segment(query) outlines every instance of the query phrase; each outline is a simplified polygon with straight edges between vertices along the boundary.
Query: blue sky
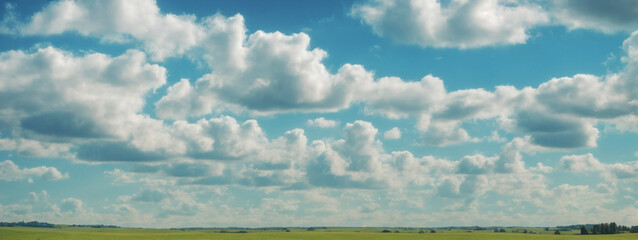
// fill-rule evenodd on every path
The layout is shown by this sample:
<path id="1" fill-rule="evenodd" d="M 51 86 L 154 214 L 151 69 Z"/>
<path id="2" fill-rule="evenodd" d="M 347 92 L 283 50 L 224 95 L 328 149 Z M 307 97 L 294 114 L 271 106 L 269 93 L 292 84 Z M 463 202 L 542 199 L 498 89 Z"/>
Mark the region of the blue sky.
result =
<path id="1" fill-rule="evenodd" d="M 626 225 L 638 225 L 638 32 L 638 3 L 630 1 L 433 1 L 362 0 L 358 1 L 90 1 L 3 1 L 0 36 L 0 218 L 4 221 L 37 220 L 57 223 L 108 224 L 137 227 L 318 226 L 391 226 L 510 225 L 543 226 L 614 221 Z"/>

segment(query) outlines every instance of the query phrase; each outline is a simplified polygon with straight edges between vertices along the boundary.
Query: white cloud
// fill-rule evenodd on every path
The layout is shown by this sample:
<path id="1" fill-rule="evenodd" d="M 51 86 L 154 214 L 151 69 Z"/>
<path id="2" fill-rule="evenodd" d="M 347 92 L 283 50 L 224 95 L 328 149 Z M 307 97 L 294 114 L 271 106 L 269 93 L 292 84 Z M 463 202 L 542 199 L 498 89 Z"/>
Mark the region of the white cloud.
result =
<path id="1" fill-rule="evenodd" d="M 543 173 L 547 174 L 553 171 L 553 168 L 549 166 L 546 166 L 542 163 L 538 162 L 536 167 L 531 167 L 530 170 L 534 172 Z"/>
<path id="2" fill-rule="evenodd" d="M 398 128 L 397 127 L 393 127 L 393 128 L 385 132 L 384 133 L 383 135 L 384 139 L 388 139 L 393 140 L 402 138 L 401 137 L 401 130 Z"/>
<path id="3" fill-rule="evenodd" d="M 459 127 L 460 122 L 456 121 L 441 121 L 439 122 L 429 123 L 425 129 L 420 129 L 424 135 L 423 139 L 426 144 L 438 146 L 445 146 L 450 145 L 457 144 L 469 141 L 477 141 L 477 139 L 472 139 L 465 129 Z M 423 128 L 423 125 L 419 126 L 419 127 Z"/>
<path id="4" fill-rule="evenodd" d="M 486 139 L 473 137 L 462 127 L 465 121 L 481 119 L 496 120 L 506 132 L 530 136 L 531 143 L 550 149 L 569 149 L 595 146 L 599 132 L 595 125 L 601 121 L 613 122 L 620 129 L 630 130 L 638 107 L 634 101 L 638 96 L 633 79 L 636 74 L 635 37 L 628 38 L 623 46 L 628 55 L 623 61 L 627 63 L 626 69 L 618 74 L 601 77 L 582 75 L 552 79 L 536 88 L 517 89 L 510 86 L 497 86 L 496 90 L 470 89 L 447 92 L 441 79 L 429 75 L 416 82 L 407 81 L 394 77 L 384 77 L 374 80 L 372 73 L 357 65 L 344 64 L 336 74 L 328 72 L 322 61 L 328 54 L 319 48 L 310 49 L 310 37 L 303 33 L 288 35 L 277 32 L 269 33 L 258 31 L 248 35 L 242 15 L 227 17 L 218 14 L 196 21 L 195 16 L 177 16 L 160 12 L 154 1 L 129 2 L 112 0 L 101 7 L 99 3 L 79 1 L 62 1 L 52 3 L 34 16 L 22 29 L 23 33 L 44 34 L 58 34 L 69 31 L 76 31 L 84 35 L 101 37 L 105 41 L 130 36 L 143 42 L 146 50 L 155 58 L 187 54 L 196 60 L 203 59 L 213 71 L 193 82 L 184 79 L 168 88 L 168 93 L 155 103 L 157 116 L 177 119 L 227 111 L 260 114 L 339 111 L 361 101 L 367 113 L 383 115 L 390 118 L 417 117 L 417 126 L 426 144 L 442 146 Z M 392 24 L 407 21 L 414 24 L 399 24 L 407 29 L 433 30 L 422 36 L 434 42 L 434 36 L 442 36 L 442 47 L 475 47 L 497 44 L 511 44 L 525 42 L 528 27 L 547 23 L 547 18 L 540 6 L 516 1 L 453 1 L 449 3 L 380 0 L 354 5 L 352 12 L 374 26 L 373 21 L 390 24 L 375 29 L 399 29 Z M 165 77 L 161 67 L 146 64 L 141 53 L 133 51 L 117 58 L 123 62 L 130 61 L 147 71 L 156 68 L 154 73 L 146 72 L 133 78 L 146 80 L 132 94 L 114 86 L 113 91 L 129 97 L 114 109 L 94 105 L 114 101 L 103 97 L 94 102 L 79 101 L 62 104 L 65 109 L 79 109 L 71 112 L 44 112 L 18 119 L 1 119 L 0 124 L 16 124 L 18 120 L 32 134 L 46 135 L 51 128 L 37 124 L 39 120 L 49 120 L 64 134 L 74 137 L 102 137 L 118 126 L 132 126 L 110 134 L 121 138 L 132 137 L 131 146 L 141 150 L 166 149 L 168 155 L 185 153 L 185 146 L 170 149 L 170 129 L 160 121 L 136 114 L 144 103 L 141 95 L 162 85 Z M 92 54 L 80 59 L 74 69 L 83 69 L 78 65 L 99 66 L 99 60 L 112 64 L 114 69 L 121 65 L 117 61 L 99 54 Z M 56 119 L 72 119 L 80 127 L 64 128 Z M 92 13 L 103 8 L 130 9 L 125 13 Z M 96 108 L 105 114 L 88 116 L 81 109 Z M 36 94 L 53 94 L 54 99 L 68 96 L 42 90 Z M 15 116 L 15 108 L 4 109 L 5 116 Z M 83 79 L 89 76 L 70 73 L 74 79 Z M 23 60 L 13 66 L 34 65 Z M 121 84 L 128 75 L 110 83 Z M 67 61 L 78 58 L 62 53 Z M 142 159 L 159 159 L 161 156 L 146 156 Z M 73 96 L 79 100 L 86 100 L 88 96 Z M 160 136 L 153 133 L 158 130 L 167 134 Z M 406 31 L 417 35 L 424 31 Z M 22 106 L 32 102 L 19 100 Z M 407 14 L 390 14 L 400 10 Z M 7 69 L 23 69 L 7 65 Z M 170 27 L 157 30 L 158 25 Z M 418 42 L 432 45 L 427 40 Z M 546 123 L 553 123 L 551 130 Z M 158 50 L 156 44 L 164 46 Z M 104 74 L 113 73 L 105 69 Z"/>
<path id="5" fill-rule="evenodd" d="M 528 30 L 539 25 L 548 23 L 549 19 L 548 15 L 540 6 L 519 1 L 504 1 L 492 0 L 470 1 L 453 1 L 443 4 L 436 0 L 416 1 L 376 0 L 353 5 L 351 14 L 371 26 L 374 32 L 381 36 L 387 37 L 399 43 L 419 45 L 423 47 L 446 47 L 473 48 L 494 45 L 524 44 L 529 37 Z"/>
<path id="6" fill-rule="evenodd" d="M 305 33 L 286 35 L 278 32 L 272 33 L 257 31 L 246 38 L 231 38 L 237 43 L 223 43 L 239 45 L 237 48 L 221 48 L 209 53 L 209 58 L 218 60 L 225 56 L 234 56 L 239 65 L 212 65 L 213 71 L 199 79 L 192 85 L 186 79 L 170 87 L 168 93 L 156 103 L 158 115 L 165 118 L 181 118 L 185 116 L 196 116 L 213 112 L 214 107 L 218 111 L 228 110 L 233 111 L 246 111 L 256 114 L 276 113 L 297 111 L 304 112 L 315 112 L 336 111 L 347 107 L 354 99 L 354 86 L 363 85 L 372 81 L 371 75 L 362 66 L 345 64 L 336 74 L 331 74 L 321 62 L 327 55 L 325 51 L 318 49 L 308 50 L 310 39 Z M 229 24 L 224 21 L 215 21 L 214 24 L 228 24 L 220 28 L 237 28 L 244 33 L 243 19 L 239 19 L 241 24 Z"/>
<path id="7" fill-rule="evenodd" d="M 64 141 L 75 138 L 83 138 L 128 137 L 131 127 L 135 127 L 135 121 L 141 119 L 138 115 L 145 103 L 144 94 L 163 85 L 165 81 L 165 69 L 156 65 L 147 64 L 143 53 L 131 50 L 121 56 L 113 58 L 102 54 L 94 53 L 79 57 L 52 47 L 38 49 L 31 53 L 20 51 L 11 51 L 0 53 L 0 118 L 7 128 L 20 129 L 24 138 L 35 138 L 41 141 Z"/>
<path id="8" fill-rule="evenodd" d="M 14 181 L 34 177 L 47 181 L 56 181 L 69 178 L 69 173 L 62 173 L 54 167 L 50 167 L 42 166 L 31 168 L 25 168 L 21 169 L 15 164 L 10 160 L 6 160 L 0 163 L 0 180 L 7 181 Z"/>
<path id="9" fill-rule="evenodd" d="M 431 111 L 432 108 L 437 108 L 436 104 L 441 102 L 447 95 L 442 79 L 429 75 L 427 75 L 418 82 L 407 82 L 395 77 L 384 77 L 379 79 L 372 84 L 360 86 L 362 89 L 361 98 L 366 104 L 366 111 L 370 113 L 376 113 L 384 115 L 390 118 L 401 118 L 418 114 L 425 111 Z"/>
<path id="10" fill-rule="evenodd" d="M 606 167 L 597 160 L 591 153 L 583 155 L 573 155 L 565 156 L 561 157 L 560 161 L 560 165 L 563 170 L 575 172 L 596 171 L 601 171 Z"/>
<path id="11" fill-rule="evenodd" d="M 239 124 L 233 117 L 223 116 L 218 118 L 202 119 L 194 123 L 189 123 L 185 121 L 176 121 L 171 125 L 165 125 L 162 121 L 153 119 L 137 128 L 132 133 L 132 139 L 128 141 L 94 141 L 84 144 L 80 144 L 77 150 L 76 157 L 83 160 L 102 161 L 154 161 L 185 157 L 197 159 L 224 160 L 232 160 L 249 158 L 263 151 L 269 142 L 256 120 L 248 120 Z"/>
<path id="12" fill-rule="evenodd" d="M 320 117 L 313 120 L 311 119 L 307 120 L 306 125 L 313 127 L 326 128 L 333 128 L 337 126 L 338 126 L 338 122 L 334 120 L 329 120 L 322 117 Z"/>
<path id="13" fill-rule="evenodd" d="M 184 54 L 204 37 L 203 29 L 195 23 L 195 16 L 167 14 L 161 14 L 156 2 L 152 0 L 130 1 L 122 0 L 102 1 L 63 0 L 51 3 L 43 9 L 32 16 L 31 21 L 23 25 L 19 32 L 25 35 L 43 35 L 60 34 L 66 32 L 75 32 L 87 36 L 95 36 L 106 42 L 118 42 L 127 41 L 129 36 L 139 40 L 143 43 L 145 48 L 155 60 L 161 60 L 167 57 Z"/>
<path id="14" fill-rule="evenodd" d="M 601 78 L 595 76 L 582 74 L 578 74 L 572 77 L 555 78 L 540 85 L 537 89 L 537 100 L 543 105 L 549 108 L 552 112 L 559 113 L 568 113 L 576 116 L 602 118 L 612 118 L 625 115 L 632 112 L 636 107 L 628 103 L 632 100 L 625 94 L 618 92 L 617 85 L 618 80 L 611 76 L 605 81 L 601 81 Z"/>
<path id="15" fill-rule="evenodd" d="M 582 155 L 573 155 L 563 156 L 560 161 L 560 165 L 563 170 L 574 172 L 579 172 L 592 171 L 601 173 L 608 181 L 613 182 L 620 180 L 638 180 L 638 161 L 608 164 L 602 163 L 590 153 Z"/>
<path id="16" fill-rule="evenodd" d="M 81 200 L 74 198 L 67 198 L 62 200 L 60 207 L 61 212 L 76 214 L 82 213 L 84 211 L 83 207 L 83 203 Z"/>
<path id="17" fill-rule="evenodd" d="M 547 113 L 541 110 L 535 111 L 521 111 L 515 116 L 516 126 L 520 131 L 531 136 L 531 142 L 544 147 L 569 149 L 583 147 L 593 147 L 597 146 L 596 141 L 599 133 L 598 129 L 594 127 L 592 123 L 586 120 L 558 114 L 553 114 Z"/>
<path id="18" fill-rule="evenodd" d="M 607 165 L 607 174 L 613 178 L 611 179 L 628 180 L 638 180 L 638 161 L 633 161 L 635 162 L 620 163 L 616 163 Z"/>
<path id="19" fill-rule="evenodd" d="M 636 12 L 638 5 L 637 1 L 608 1 L 586 0 L 554 0 L 550 2 L 551 4 L 551 13 L 560 23 L 565 25 L 571 29 L 576 29 L 580 28 L 597 30 L 607 33 L 611 33 L 619 31 L 631 32 L 638 29 L 638 16 Z"/>
<path id="20" fill-rule="evenodd" d="M 356 121 L 353 123 L 348 123 L 344 129 L 345 139 L 338 140 L 333 142 L 315 141 L 311 144 L 312 157 L 306 169 L 309 183 L 318 186 L 340 188 L 385 188 L 392 184 L 392 179 L 391 170 L 387 165 L 388 155 L 384 153 L 381 143 L 376 137 L 378 131 L 371 123 L 363 121 Z"/>
<path id="21" fill-rule="evenodd" d="M 16 146 L 16 141 L 15 141 L 12 139 L 7 138 L 5 139 L 0 139 L 0 150 L 11 151 L 15 150 L 17 145 Z"/>
<path id="22" fill-rule="evenodd" d="M 481 139 L 483 140 L 493 142 L 504 142 L 508 140 L 506 138 L 499 135 L 498 131 L 492 131 L 491 135 L 490 136 L 486 136 Z"/>

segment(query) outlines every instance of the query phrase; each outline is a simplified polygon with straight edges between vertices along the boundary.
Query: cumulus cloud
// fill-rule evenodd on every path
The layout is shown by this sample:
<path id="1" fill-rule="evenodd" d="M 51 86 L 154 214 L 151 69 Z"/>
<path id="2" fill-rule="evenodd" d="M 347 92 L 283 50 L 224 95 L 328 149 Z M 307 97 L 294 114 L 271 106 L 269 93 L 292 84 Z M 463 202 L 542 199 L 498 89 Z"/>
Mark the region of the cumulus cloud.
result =
<path id="1" fill-rule="evenodd" d="M 440 47 L 473 48 L 494 45 L 524 44 L 529 37 L 529 29 L 542 24 L 546 24 L 549 20 L 548 14 L 539 6 L 522 1 L 502 1 L 492 0 L 470 1 L 452 1 L 448 3 L 442 3 L 435 0 L 417 1 L 374 0 L 354 5 L 350 13 L 372 27 L 376 34 L 389 38 L 399 43 L 419 45 L 423 47 Z"/>
<path id="2" fill-rule="evenodd" d="M 377 80 L 374 84 L 370 84 L 367 88 L 363 88 L 363 92 L 360 97 L 366 104 L 366 111 L 370 113 L 376 113 L 384 115 L 390 118 L 401 118 L 419 114 L 419 113 L 433 109 L 445 98 L 447 93 L 444 86 L 443 80 L 431 75 L 423 77 L 419 82 L 408 82 L 396 77 L 384 77 Z"/>
<path id="3" fill-rule="evenodd" d="M 620 163 L 616 163 L 607 165 L 608 175 L 615 179 L 626 180 L 638 180 L 638 162 L 634 161 L 635 162 Z"/>
<path id="4" fill-rule="evenodd" d="M 22 34 L 61 34 L 67 32 L 76 32 L 82 35 L 99 37 L 104 41 L 126 41 L 128 37 L 141 41 L 145 50 L 156 60 L 187 54 L 208 63 L 213 72 L 201 78 L 193 85 L 187 80 L 183 80 L 168 89 L 168 94 L 157 103 L 157 115 L 166 118 L 180 118 L 186 116 L 198 116 L 212 112 L 213 108 L 261 113 L 300 111 L 334 111 L 347 107 L 352 100 L 352 88 L 361 81 L 369 80 L 369 74 L 360 66 L 346 64 L 335 74 L 329 73 L 321 62 L 328 54 L 320 49 L 309 49 L 310 37 L 303 33 L 288 35 L 278 32 L 268 33 L 260 31 L 247 35 L 243 17 L 238 14 L 229 18 L 218 14 L 197 21 L 195 16 L 161 14 L 155 1 L 149 0 L 135 2 L 121 1 L 96 2 L 66 0 L 52 3 L 32 16 L 31 20 L 19 29 Z"/>
<path id="5" fill-rule="evenodd" d="M 245 38 L 231 38 L 237 43 L 222 43 L 225 44 L 237 44 L 238 48 L 222 48 L 210 53 L 211 58 L 218 60 L 223 56 L 231 55 L 237 58 L 238 65 L 211 65 L 213 71 L 199 79 L 193 84 L 185 79 L 170 87 L 166 96 L 162 97 L 156 104 L 158 115 L 165 118 L 181 118 L 185 116 L 194 116 L 211 113 L 214 107 L 218 110 L 247 111 L 258 114 L 298 111 L 303 112 L 316 112 L 335 111 L 348 107 L 355 95 L 354 86 L 363 85 L 372 80 L 371 74 L 360 66 L 346 64 L 335 74 L 331 74 L 321 62 L 327 55 L 325 51 L 318 49 L 308 50 L 310 40 L 309 36 L 303 33 L 287 35 L 278 32 L 268 33 L 258 31 Z M 244 35 L 243 17 L 238 20 L 241 24 L 231 24 L 224 21 L 216 21 L 211 24 L 225 25 L 219 28 L 236 28 Z M 218 51 L 229 51 L 223 53 Z"/>
<path id="6" fill-rule="evenodd" d="M 61 212 L 67 213 L 78 214 L 83 212 L 84 211 L 83 207 L 83 203 L 81 200 L 74 198 L 66 198 L 61 201 L 60 208 Z"/>
<path id="7" fill-rule="evenodd" d="M 338 122 L 334 120 L 329 120 L 322 117 L 320 117 L 313 120 L 311 119 L 307 120 L 306 124 L 309 126 L 323 128 L 332 128 L 337 126 L 338 124 Z"/>
<path id="8" fill-rule="evenodd" d="M 39 141 L 20 138 L 15 140 L 11 139 L 0 139 L 0 150 L 15 151 L 19 156 L 28 157 L 50 157 L 67 158 L 73 156 L 70 152 L 70 148 L 72 147 L 72 144 L 66 143 L 59 143 L 41 142 Z"/>
<path id="9" fill-rule="evenodd" d="M 393 128 L 385 132 L 384 133 L 383 135 L 384 139 L 389 139 L 393 140 L 400 139 L 401 137 L 401 130 L 398 128 L 397 127 L 393 127 Z"/>
<path id="10" fill-rule="evenodd" d="M 526 112 L 521 112 L 515 117 L 517 128 L 523 132 L 530 135 L 533 143 L 542 146 L 552 148 L 562 148 L 566 149 L 584 147 L 595 147 L 599 131 L 588 122 L 582 119 L 566 117 L 558 115 L 545 113 L 540 111 L 534 112 Z"/>
<path id="11" fill-rule="evenodd" d="M 315 141 L 311 146 L 314 157 L 311 159 L 307 169 L 308 181 L 312 184 L 318 186 L 341 188 L 385 188 L 390 184 L 389 180 L 384 172 L 388 170 L 387 166 L 387 154 L 384 153 L 380 142 L 376 137 L 378 131 L 371 123 L 363 121 L 356 121 L 353 123 L 348 123 L 344 129 L 345 139 L 338 140 L 333 142 Z"/>
<path id="12" fill-rule="evenodd" d="M 120 127 L 135 121 L 145 102 L 144 94 L 163 85 L 165 81 L 165 68 L 146 63 L 144 54 L 134 50 L 129 51 L 123 55 L 115 58 L 97 53 L 77 57 L 67 52 L 51 47 L 45 47 L 32 52 L 12 51 L 0 53 L 0 103 L 0 118 L 4 128 L 23 129 L 25 137 L 47 140 L 81 138 L 128 137 L 128 129 Z"/>
<path id="13" fill-rule="evenodd" d="M 620 73 L 601 76 L 578 74 L 571 77 L 554 78 L 541 84 L 537 88 L 527 87 L 520 90 L 510 86 L 497 86 L 493 92 L 480 89 L 469 89 L 446 92 L 442 80 L 428 75 L 419 82 L 409 82 L 396 78 L 382 78 L 370 85 L 363 97 L 367 113 L 383 115 L 392 118 L 413 117 L 418 119 L 416 127 L 421 133 L 425 144 L 442 146 L 467 142 L 475 142 L 488 139 L 471 136 L 463 127 L 464 122 L 477 119 L 495 120 L 501 129 L 507 132 L 529 137 L 529 143 L 536 145 L 538 150 L 572 149 L 587 147 L 596 147 L 600 132 L 595 125 L 602 122 L 613 123 L 620 130 L 634 131 L 636 119 L 638 94 L 634 79 L 638 74 L 636 47 L 638 38 L 635 33 L 622 44 L 627 56 L 623 58 L 626 65 Z M 388 89 L 383 91 L 374 89 Z"/>
<path id="14" fill-rule="evenodd" d="M 563 170 L 573 172 L 584 172 L 589 171 L 601 173 L 607 180 L 614 182 L 618 180 L 638 180 L 638 162 L 634 161 L 633 162 L 615 163 L 609 164 L 601 162 L 590 153 L 582 155 L 571 155 L 563 156 L 560 160 L 560 166 Z"/>
<path id="15" fill-rule="evenodd" d="M 553 171 L 553 167 L 547 166 L 546 166 L 542 163 L 538 162 L 536 167 L 531 167 L 530 170 L 535 172 L 542 173 L 549 173 Z"/>
<path id="16" fill-rule="evenodd" d="M 255 156 L 265 148 L 269 142 L 261 128 L 255 120 L 248 120 L 239 124 L 234 118 L 227 116 L 222 116 L 217 118 L 203 119 L 193 123 L 182 121 L 176 121 L 169 125 L 159 120 L 150 121 L 156 125 L 136 128 L 132 139 L 128 141 L 92 141 L 79 145 L 75 155 L 78 159 L 94 161 L 136 161 L 140 162 L 157 161 L 185 157 L 196 159 L 221 160 L 233 160 L 250 158 L 250 156 Z M 179 174 L 177 169 L 169 173 Z"/>
<path id="17" fill-rule="evenodd" d="M 141 161 L 159 160 L 192 152 L 208 152 L 224 141 L 215 143 L 215 138 L 204 131 L 206 121 L 195 123 L 176 121 L 171 125 L 139 113 L 144 103 L 143 95 L 165 83 L 165 70 L 155 65 L 146 64 L 142 52 L 131 51 L 115 59 L 97 53 L 78 58 L 55 48 L 46 48 L 30 54 L 19 51 L 6 52 L 3 63 L 5 76 L 24 79 L 19 87 L 5 78 L 0 89 L 7 96 L 19 96 L 3 103 L 2 122 L 5 128 L 22 128 L 24 137 L 47 141 L 63 139 L 102 139 L 109 138 L 109 142 L 97 141 L 82 144 L 81 158 L 109 161 L 91 156 L 105 149 L 117 149 L 132 153 Z M 364 102 L 367 113 L 384 115 L 391 118 L 414 117 L 419 119 L 416 127 L 422 133 L 424 143 L 443 146 L 482 139 L 470 136 L 462 126 L 463 121 L 478 119 L 497 119 L 505 130 L 531 136 L 532 142 L 543 147 L 564 149 L 595 146 L 599 131 L 593 126 L 598 120 L 617 119 L 633 115 L 637 106 L 630 101 L 635 93 L 627 92 L 631 71 L 601 79 L 587 75 L 577 75 L 572 78 L 558 78 L 542 84 L 537 89 L 527 88 L 520 90 L 506 86 L 498 87 L 492 92 L 481 89 L 472 89 L 447 92 L 441 79 L 428 75 L 418 82 L 409 82 L 396 78 L 382 78 L 374 81 L 371 74 L 359 66 L 345 65 L 342 69 L 360 73 L 360 88 L 344 90 L 351 99 Z M 209 93 L 199 92 L 185 79 L 169 88 L 168 93 L 157 104 L 159 116 L 165 109 L 168 117 L 193 113 L 182 105 L 205 103 L 213 98 L 205 98 Z M 36 76 L 23 66 L 34 65 L 33 61 L 49 63 L 56 61 L 62 63 L 55 70 L 65 70 L 65 74 L 53 73 L 46 68 L 35 70 Z M 66 88 L 42 87 L 63 81 Z M 630 54 L 634 47 L 629 39 L 624 46 Z M 292 110 L 302 105 L 288 105 L 282 111 Z M 174 92 L 189 99 L 185 103 L 181 97 L 172 98 Z M 594 89 L 601 89 L 603 95 L 590 94 Z M 25 96 L 47 96 L 47 101 Z M 98 93 L 90 92 L 98 86 L 105 90 Z M 89 77 L 87 71 L 95 71 L 98 77 Z M 232 100 L 221 104 L 233 102 L 238 106 L 249 106 Z M 77 85 L 78 79 L 92 79 Z M 182 85 L 188 86 L 187 91 L 178 90 Z M 329 120 L 313 119 L 314 124 Z M 117 101 L 112 99 L 116 91 L 119 95 Z M 566 94 L 576 97 L 570 99 L 563 99 Z M 60 152 L 64 152 L 65 145 L 59 145 Z M 55 82 L 48 76 L 57 76 Z M 584 105 L 596 106 L 593 110 Z M 167 101 L 175 104 L 163 105 Z M 138 79 L 135 83 L 128 79 Z M 634 69 L 630 63 L 628 69 Z"/>
<path id="18" fill-rule="evenodd" d="M 166 96 L 162 97 L 156 104 L 158 116 L 165 118 L 182 118 L 186 116 L 198 116 L 217 111 L 246 111 L 256 114 L 263 114 L 298 111 L 303 112 L 322 112 L 339 110 L 347 107 L 354 99 L 354 86 L 361 85 L 371 81 L 371 75 L 362 66 L 346 64 L 335 74 L 329 73 L 322 61 L 328 54 L 319 48 L 309 49 L 310 37 L 304 33 L 288 35 L 278 32 L 268 33 L 260 31 L 247 35 L 243 17 L 239 15 L 228 17 L 217 15 L 204 19 L 207 37 L 200 42 L 202 57 L 209 65 L 213 72 L 198 79 L 193 83 L 185 79 L 170 87 Z"/>
<path id="19" fill-rule="evenodd" d="M 373 73 L 358 65 L 345 64 L 335 73 L 329 72 L 322 62 L 328 53 L 318 48 L 310 49 L 310 37 L 303 33 L 291 34 L 257 31 L 249 35 L 240 14 L 228 17 L 218 14 L 197 20 L 194 16 L 162 14 L 154 1 L 100 3 L 85 1 L 60 1 L 51 3 L 20 27 L 22 34 L 58 34 L 75 31 L 82 35 L 99 37 L 105 41 L 123 40 L 130 37 L 141 41 L 146 51 L 155 59 L 187 54 L 208 64 L 211 72 L 193 81 L 183 79 L 168 88 L 167 94 L 155 103 L 157 117 L 177 119 L 227 111 L 260 114 L 339 111 L 361 101 L 366 113 L 395 118 L 413 117 L 418 119 L 417 127 L 425 144 L 443 146 L 491 139 L 473 137 L 462 127 L 466 121 L 481 119 L 496 120 L 506 132 L 529 135 L 532 143 L 550 149 L 569 149 L 585 147 L 595 147 L 599 132 L 595 125 L 601 121 L 613 122 L 620 129 L 632 130 L 637 106 L 635 102 L 638 95 L 633 79 L 637 74 L 634 36 L 622 45 L 628 55 L 624 60 L 628 65 L 622 72 L 602 77 L 578 74 L 574 76 L 553 79 L 535 88 L 516 89 L 510 86 L 497 86 L 495 90 L 469 89 L 447 92 L 441 79 L 429 75 L 418 81 L 408 81 L 395 77 L 374 78 Z M 55 49 L 48 48 L 33 54 L 16 51 L 6 52 L 6 65 L 5 76 L 25 77 L 28 70 L 18 66 L 33 66 L 36 60 L 57 52 L 58 58 L 50 57 L 47 62 L 63 59 L 68 86 L 78 83 L 67 79 L 82 79 L 90 77 L 67 69 L 91 69 L 108 80 L 111 75 L 119 77 L 109 82 L 113 91 L 127 98 L 118 98 L 120 105 L 98 94 L 94 101 L 86 96 L 74 95 L 95 87 L 91 82 L 86 89 L 75 88 L 62 94 L 45 87 L 28 95 L 45 96 L 61 107 L 48 111 L 43 111 L 41 101 L 13 100 L 15 106 L 3 109 L 4 116 L 21 116 L 0 118 L 0 125 L 20 126 L 28 134 L 44 137 L 88 138 L 119 137 L 114 142 L 125 150 L 129 147 L 141 150 L 138 159 L 159 159 L 163 157 L 146 154 L 157 149 L 166 149 L 162 155 L 174 156 L 190 152 L 186 143 L 174 148 L 167 148 L 178 134 L 161 121 L 138 114 L 144 103 L 143 94 L 164 84 L 164 68 L 146 63 L 143 54 L 134 50 L 114 59 L 97 53 L 79 58 Z M 477 47 L 490 45 L 523 43 L 528 37 L 528 28 L 549 22 L 548 17 L 538 5 L 515 1 L 502 2 L 494 0 L 440 3 L 436 1 L 378 1 L 366 2 L 353 6 L 352 15 L 361 18 L 379 33 L 435 47 Z M 27 106 L 41 106 L 25 115 L 15 114 L 19 104 L 25 112 Z M 23 92 L 2 92 L 8 98 L 27 95 Z M 133 89 L 127 79 L 144 79 Z M 131 10 L 123 12 L 105 13 L 103 8 Z M 96 108 L 101 110 L 88 115 L 85 110 Z M 139 75 L 118 76 L 115 72 L 120 72 Z M 131 126 L 111 133 L 118 126 Z M 116 106 L 99 106 L 107 102 Z M 25 86 L 19 89 L 39 89 Z M 126 70 L 121 66 L 135 66 Z M 57 98 L 67 102 L 56 103 Z M 121 141 L 132 137 L 131 142 Z"/>
<path id="20" fill-rule="evenodd" d="M 597 30 L 607 33 L 611 33 L 619 31 L 631 32 L 638 29 L 638 5 L 635 1 L 627 0 L 606 2 L 593 0 L 555 0 L 551 2 L 551 10 L 552 14 L 560 23 L 565 25 L 571 29 L 576 29 L 580 28 Z"/>
<path id="21" fill-rule="evenodd" d="M 560 165 L 563 170 L 575 172 L 595 171 L 599 171 L 603 170 L 605 166 L 598 161 L 591 153 L 583 155 L 573 155 L 565 156 L 561 157 L 560 161 Z"/>
<path id="22" fill-rule="evenodd" d="M 203 29 L 195 23 L 195 16 L 185 15 L 161 14 L 155 0 L 129 1 L 122 0 L 112 1 L 81 1 L 63 0 L 51 3 L 43 9 L 32 16 L 30 22 L 24 24 L 18 31 L 23 35 L 45 35 L 60 34 L 66 32 L 76 32 L 82 35 L 97 37 L 106 42 L 124 42 L 132 37 L 142 42 L 145 49 L 156 60 L 161 60 L 166 57 L 184 54 L 189 49 L 195 45 L 204 36 Z"/>
<path id="23" fill-rule="evenodd" d="M 56 181 L 69 178 L 69 173 L 61 173 L 58 169 L 54 167 L 50 167 L 42 166 L 31 168 L 24 168 L 20 169 L 12 160 L 6 160 L 0 163 L 0 180 L 7 181 L 15 181 L 35 177 L 42 180 L 49 181 Z"/>

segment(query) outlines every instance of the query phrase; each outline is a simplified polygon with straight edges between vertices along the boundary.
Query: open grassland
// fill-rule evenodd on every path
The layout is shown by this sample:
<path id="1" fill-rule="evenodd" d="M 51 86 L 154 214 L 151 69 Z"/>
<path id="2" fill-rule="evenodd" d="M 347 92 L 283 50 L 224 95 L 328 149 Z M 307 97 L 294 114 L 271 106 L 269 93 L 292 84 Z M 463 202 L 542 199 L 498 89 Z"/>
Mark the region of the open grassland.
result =
<path id="1" fill-rule="evenodd" d="M 293 229 L 289 232 L 277 231 L 265 231 L 249 230 L 244 233 L 238 233 L 239 230 L 229 230 L 225 233 L 219 233 L 223 230 L 176 230 L 154 229 L 125 229 L 74 228 L 68 227 L 56 228 L 0 227 L 0 240 L 62 240 L 89 239 L 93 240 L 120 239 L 138 239 L 143 240 L 148 239 L 169 240 L 188 239 L 196 240 L 200 239 L 239 240 L 294 240 L 298 239 L 309 240 L 321 240 L 325 239 L 338 240 L 380 240 L 384 239 L 399 240 L 426 239 L 457 240 L 456 239 L 502 240 L 513 239 L 529 240 L 540 239 L 546 240 L 559 239 L 638 239 L 638 234 L 590 235 L 575 235 L 576 231 L 566 232 L 559 235 L 537 229 L 533 229 L 537 234 L 511 233 L 495 233 L 491 231 L 439 230 L 435 233 L 426 233 L 418 234 L 418 230 L 392 229 L 392 233 L 381 233 L 381 228 L 332 228 L 309 231 L 302 229 Z M 394 234 L 395 230 L 401 231 Z"/>

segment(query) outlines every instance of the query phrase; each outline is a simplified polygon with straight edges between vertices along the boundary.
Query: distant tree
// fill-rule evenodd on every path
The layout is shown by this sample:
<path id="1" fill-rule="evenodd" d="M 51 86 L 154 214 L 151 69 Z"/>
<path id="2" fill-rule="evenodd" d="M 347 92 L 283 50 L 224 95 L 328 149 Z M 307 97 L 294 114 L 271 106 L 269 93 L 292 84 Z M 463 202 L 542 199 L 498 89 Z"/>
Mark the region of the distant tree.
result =
<path id="1" fill-rule="evenodd" d="M 429 232 L 431 233 L 435 233 L 437 232 L 433 229 Z"/>
<path id="2" fill-rule="evenodd" d="M 557 230 L 553 233 L 556 235 L 560 235 L 560 231 L 558 230 Z"/>
<path id="3" fill-rule="evenodd" d="M 582 226 L 581 229 L 581 235 L 588 235 L 589 233 L 586 227 L 584 226 Z"/>
<path id="4" fill-rule="evenodd" d="M 528 233 L 528 230 L 526 229 L 522 232 L 524 233 Z"/>
<path id="5" fill-rule="evenodd" d="M 596 225 L 593 225 L 592 228 L 592 234 L 600 234 L 600 227 L 597 223 Z"/>
<path id="6" fill-rule="evenodd" d="M 385 229 L 381 232 L 385 233 L 389 233 L 392 231 Z"/>
<path id="7" fill-rule="evenodd" d="M 496 228 L 492 231 L 496 233 L 500 231 Z"/>
<path id="8" fill-rule="evenodd" d="M 629 230 L 630 233 L 638 233 L 638 226 L 632 226 Z"/>
<path id="9" fill-rule="evenodd" d="M 618 228 L 616 223 L 615 222 L 611 222 L 609 225 L 609 234 L 617 234 L 618 232 Z"/>
<path id="10" fill-rule="evenodd" d="M 500 230 L 499 228 L 499 232 L 506 232 L 505 229 L 501 228 Z"/>
<path id="11" fill-rule="evenodd" d="M 426 232 L 424 230 L 420 230 L 418 233 L 422 234 Z"/>

